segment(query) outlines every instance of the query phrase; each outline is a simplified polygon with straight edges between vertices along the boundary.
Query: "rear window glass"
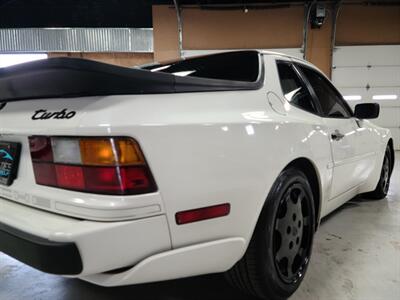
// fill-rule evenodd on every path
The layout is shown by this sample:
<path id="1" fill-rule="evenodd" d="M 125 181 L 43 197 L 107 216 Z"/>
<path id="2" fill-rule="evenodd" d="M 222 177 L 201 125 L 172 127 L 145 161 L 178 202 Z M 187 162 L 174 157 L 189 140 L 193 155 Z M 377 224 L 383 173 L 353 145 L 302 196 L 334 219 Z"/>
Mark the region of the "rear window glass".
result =
<path id="1" fill-rule="evenodd" d="M 163 64 L 158 64 L 144 67 L 142 68 L 154 72 L 158 72 L 169 73 L 178 76 L 186 76 L 213 79 L 233 81 L 252 82 L 256 82 L 259 77 L 260 70 L 259 53 L 255 51 L 242 51 L 238 52 L 231 52 L 211 55 L 207 56 L 191 58 L 174 62 Z"/>

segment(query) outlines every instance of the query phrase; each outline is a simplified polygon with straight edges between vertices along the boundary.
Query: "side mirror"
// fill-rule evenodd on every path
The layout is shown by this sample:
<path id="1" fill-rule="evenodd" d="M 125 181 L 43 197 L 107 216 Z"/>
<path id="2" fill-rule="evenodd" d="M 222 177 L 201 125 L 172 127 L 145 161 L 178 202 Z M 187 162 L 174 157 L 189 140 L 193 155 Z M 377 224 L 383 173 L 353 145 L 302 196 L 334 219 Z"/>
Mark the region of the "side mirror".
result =
<path id="1" fill-rule="evenodd" d="M 359 119 L 373 119 L 378 118 L 380 111 L 380 107 L 378 103 L 365 103 L 361 104 L 357 104 L 355 107 L 354 116 Z"/>

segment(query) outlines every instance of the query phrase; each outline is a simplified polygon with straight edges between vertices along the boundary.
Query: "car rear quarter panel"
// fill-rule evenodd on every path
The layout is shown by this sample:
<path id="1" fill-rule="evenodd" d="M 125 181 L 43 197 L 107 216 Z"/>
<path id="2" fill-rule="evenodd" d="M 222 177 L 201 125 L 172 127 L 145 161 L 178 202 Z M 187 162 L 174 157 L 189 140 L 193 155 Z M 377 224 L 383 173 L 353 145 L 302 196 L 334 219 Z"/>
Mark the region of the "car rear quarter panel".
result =
<path id="1" fill-rule="evenodd" d="M 203 93 L 140 96 L 136 99 L 129 97 L 114 97 L 112 106 L 105 100 L 94 102 L 88 107 L 86 116 L 80 124 L 80 133 L 85 134 L 99 134 L 99 129 L 104 130 L 103 134 L 132 136 L 139 141 L 152 170 L 164 204 L 170 227 L 173 248 L 239 235 L 249 241 L 264 202 L 273 183 L 281 171 L 293 160 L 300 157 L 308 158 L 315 166 L 320 177 L 321 187 L 321 194 L 324 194 L 331 176 L 326 167 L 330 157 L 329 139 L 319 118 L 292 107 L 287 107 L 288 111 L 286 115 L 279 114 L 270 108 L 267 99 L 267 91 L 277 89 L 272 80 L 265 88 L 257 91 Z M 176 225 L 175 214 L 180 211 L 209 206 L 227 202 L 231 204 L 231 214 L 226 217 L 183 225 Z"/>

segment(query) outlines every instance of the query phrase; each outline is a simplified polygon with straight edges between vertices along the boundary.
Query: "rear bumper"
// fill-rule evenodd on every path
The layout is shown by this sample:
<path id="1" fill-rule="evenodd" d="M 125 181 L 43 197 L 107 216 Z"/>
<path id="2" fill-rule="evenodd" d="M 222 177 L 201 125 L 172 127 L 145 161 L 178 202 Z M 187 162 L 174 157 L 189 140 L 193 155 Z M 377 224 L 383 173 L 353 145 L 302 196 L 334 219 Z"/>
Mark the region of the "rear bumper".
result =
<path id="1" fill-rule="evenodd" d="M 124 267 L 133 266 L 147 257 L 161 252 L 171 250 L 171 243 L 167 220 L 164 215 L 156 216 L 137 220 L 118 222 L 99 222 L 82 220 L 63 216 L 29 207 L 0 198 L 0 251 L 5 253 L 35 268 L 49 273 L 79 277 L 101 273 Z"/>
<path id="2" fill-rule="evenodd" d="M 145 283 L 158 281 L 162 281 L 199 275 L 224 272 L 230 269 L 243 255 L 246 249 L 246 241 L 240 237 L 231 237 L 193 245 L 172 250 L 153 255 L 143 260 L 133 267 L 120 273 L 110 274 L 98 274 L 80 277 L 81 279 L 97 285 L 110 287 Z"/>
<path id="3" fill-rule="evenodd" d="M 4 224 L 0 223 L 0 251 L 5 253 L 24 263 L 44 272 L 53 274 L 66 275 L 77 275 L 81 273 L 83 268 L 81 257 L 77 246 L 73 243 L 69 243 L 53 242 L 24 232 Z"/>
<path id="4" fill-rule="evenodd" d="M 138 220 L 119 222 L 96 222 L 71 218 L 43 211 L 0 198 L 0 250 L 14 258 L 44 272 L 75 277 L 103 286 L 118 286 L 173 279 L 210 273 L 223 272 L 232 267 L 245 253 L 247 242 L 241 237 L 228 237 L 171 250 L 171 242 L 166 217 L 162 215 Z M 119 273 L 115 269 L 125 269 Z"/>

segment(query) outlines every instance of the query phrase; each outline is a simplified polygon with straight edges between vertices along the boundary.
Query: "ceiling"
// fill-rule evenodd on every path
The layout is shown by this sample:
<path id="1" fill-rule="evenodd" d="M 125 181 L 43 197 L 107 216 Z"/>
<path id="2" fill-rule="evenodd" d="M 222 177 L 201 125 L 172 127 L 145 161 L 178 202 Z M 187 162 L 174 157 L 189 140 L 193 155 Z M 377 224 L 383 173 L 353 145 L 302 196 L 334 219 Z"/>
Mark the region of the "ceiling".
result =
<path id="1" fill-rule="evenodd" d="M 134 27 L 138 28 L 147 27 L 152 27 L 151 1 L 141 0 L 55 0 L 0 0 L 0 28 L 39 27 Z"/>
<path id="2" fill-rule="evenodd" d="M 173 0 L 65 0 L 0 0 L 0 28 L 52 27 L 124 27 L 145 28 L 152 27 L 152 15 L 151 8 L 152 4 L 168 4 L 173 5 Z M 245 9 L 243 8 L 256 9 L 286 5 L 292 3 L 301 4 L 305 2 L 311 2 L 311 0 L 301 1 L 275 0 L 177 0 L 182 5 L 195 5 L 205 9 Z M 372 4 L 387 4 L 400 3 L 400 0 L 381 0 L 369 1 L 345 0 L 342 2 L 360 2 Z"/>

